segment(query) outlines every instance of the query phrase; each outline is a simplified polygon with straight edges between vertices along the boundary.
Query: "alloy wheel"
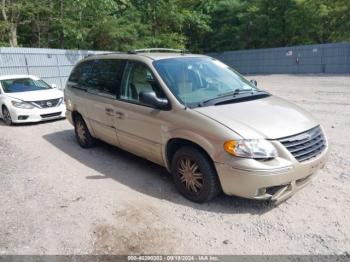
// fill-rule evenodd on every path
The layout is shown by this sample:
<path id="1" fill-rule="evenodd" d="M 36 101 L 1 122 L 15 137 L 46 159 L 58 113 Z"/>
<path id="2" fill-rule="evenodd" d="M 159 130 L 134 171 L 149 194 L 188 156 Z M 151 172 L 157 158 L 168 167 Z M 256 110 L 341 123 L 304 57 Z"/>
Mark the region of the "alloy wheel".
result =
<path id="1" fill-rule="evenodd" d="M 195 161 L 187 157 L 183 157 L 185 158 L 180 159 L 178 163 L 178 167 L 177 167 L 181 182 L 189 192 L 196 194 L 200 192 L 203 187 L 203 174 L 202 174 L 198 165 Z"/>
<path id="2" fill-rule="evenodd" d="M 4 122 L 8 125 L 11 125 L 12 124 L 12 120 L 9 110 L 5 107 L 2 112 L 3 114 L 3 118 Z"/>
<path id="3" fill-rule="evenodd" d="M 83 143 L 85 143 L 87 138 L 86 136 L 86 132 L 84 124 L 80 121 L 79 120 L 76 124 L 76 130 L 79 140 Z"/>

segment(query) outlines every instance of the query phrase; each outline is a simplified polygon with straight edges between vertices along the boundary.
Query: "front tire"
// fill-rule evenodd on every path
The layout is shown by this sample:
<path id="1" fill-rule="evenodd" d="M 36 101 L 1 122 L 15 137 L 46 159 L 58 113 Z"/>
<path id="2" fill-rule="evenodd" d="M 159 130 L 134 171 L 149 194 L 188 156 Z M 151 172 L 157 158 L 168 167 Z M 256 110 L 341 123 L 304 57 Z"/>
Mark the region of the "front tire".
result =
<path id="1" fill-rule="evenodd" d="M 171 162 L 171 169 L 175 185 L 181 194 L 189 200 L 199 203 L 207 202 L 216 197 L 221 191 L 221 186 L 214 166 L 210 158 L 199 150 L 192 147 L 183 147 L 176 152 Z"/>
<path id="2" fill-rule="evenodd" d="M 9 111 L 7 108 L 7 107 L 4 106 L 2 109 L 3 120 L 5 123 L 5 124 L 9 126 L 13 124 L 13 123 L 10 112 Z"/>
<path id="3" fill-rule="evenodd" d="M 75 134 L 77 140 L 80 146 L 84 148 L 90 148 L 95 146 L 96 144 L 96 139 L 92 137 L 86 124 L 82 117 L 79 115 L 77 115 L 74 120 Z"/>

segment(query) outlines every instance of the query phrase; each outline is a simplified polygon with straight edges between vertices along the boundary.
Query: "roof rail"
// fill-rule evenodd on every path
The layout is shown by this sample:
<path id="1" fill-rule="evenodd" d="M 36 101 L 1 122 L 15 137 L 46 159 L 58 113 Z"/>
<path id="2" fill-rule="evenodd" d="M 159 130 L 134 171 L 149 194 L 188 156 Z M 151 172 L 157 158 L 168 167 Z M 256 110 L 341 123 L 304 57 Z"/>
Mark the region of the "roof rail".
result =
<path id="1" fill-rule="evenodd" d="M 180 53 L 182 54 L 189 53 L 188 50 L 177 49 L 163 48 L 147 48 L 143 49 L 139 49 L 129 50 L 128 53 L 131 54 L 144 53 L 161 52 L 165 52 Z"/>
<path id="2" fill-rule="evenodd" d="M 116 54 L 125 54 L 125 52 L 113 51 L 109 51 L 111 52 L 99 53 L 90 53 L 84 56 L 84 58 L 90 57 L 93 56 L 105 55 Z"/>

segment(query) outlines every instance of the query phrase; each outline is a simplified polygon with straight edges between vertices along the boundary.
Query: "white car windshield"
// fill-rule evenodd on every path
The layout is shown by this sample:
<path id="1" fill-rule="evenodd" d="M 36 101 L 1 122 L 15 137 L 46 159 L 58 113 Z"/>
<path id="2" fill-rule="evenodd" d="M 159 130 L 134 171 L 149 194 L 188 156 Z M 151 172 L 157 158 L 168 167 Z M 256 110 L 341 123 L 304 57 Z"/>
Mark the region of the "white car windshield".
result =
<path id="1" fill-rule="evenodd" d="M 180 58 L 173 58 L 160 60 L 153 62 L 156 69 L 173 94 L 183 103 L 187 105 L 194 105 L 204 101 L 232 94 L 236 92 L 245 91 L 253 91 L 258 90 L 255 86 L 233 69 L 219 61 L 208 57 L 182 57 Z"/>
<path id="2" fill-rule="evenodd" d="M 42 80 L 36 80 L 29 78 L 19 78 L 15 79 L 12 79 L 0 80 L 3 89 L 5 93 L 10 93 L 23 92 L 34 91 L 50 89 L 52 88 L 47 83 Z"/>

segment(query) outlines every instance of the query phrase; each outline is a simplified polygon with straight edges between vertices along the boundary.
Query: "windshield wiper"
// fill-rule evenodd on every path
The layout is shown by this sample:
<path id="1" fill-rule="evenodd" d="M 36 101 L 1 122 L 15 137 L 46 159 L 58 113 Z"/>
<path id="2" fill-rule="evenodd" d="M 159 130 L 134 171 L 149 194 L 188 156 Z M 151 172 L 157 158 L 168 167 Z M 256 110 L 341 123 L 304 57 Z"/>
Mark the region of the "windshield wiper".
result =
<path id="1" fill-rule="evenodd" d="M 223 97 L 231 95 L 235 96 L 239 94 L 252 92 L 257 91 L 259 90 L 253 89 L 240 89 L 238 88 L 234 90 L 226 93 L 220 94 L 215 98 L 212 99 L 216 99 L 218 97 Z M 211 100 L 210 98 L 209 100 Z"/>
<path id="2" fill-rule="evenodd" d="M 251 89 L 246 90 L 244 89 L 238 89 L 238 88 L 234 90 L 226 93 L 220 94 L 216 97 L 206 100 L 199 102 L 198 106 L 202 106 L 201 107 L 209 103 L 210 102 L 217 100 L 221 100 L 226 97 L 230 98 L 228 99 L 230 100 L 236 98 L 236 96 L 240 95 L 241 94 L 245 94 L 249 93 L 253 94 L 256 92 L 261 92 L 261 90 Z M 263 90 L 262 92 L 264 92 Z"/>

